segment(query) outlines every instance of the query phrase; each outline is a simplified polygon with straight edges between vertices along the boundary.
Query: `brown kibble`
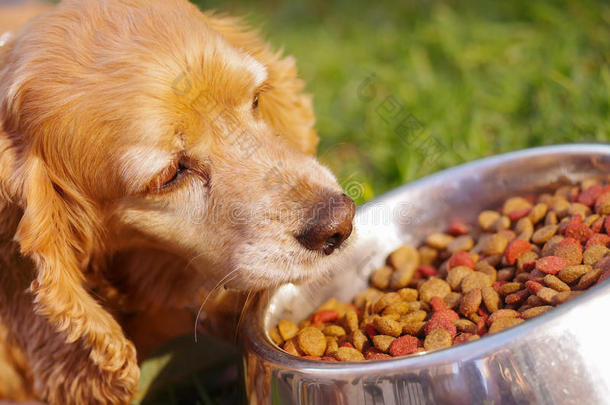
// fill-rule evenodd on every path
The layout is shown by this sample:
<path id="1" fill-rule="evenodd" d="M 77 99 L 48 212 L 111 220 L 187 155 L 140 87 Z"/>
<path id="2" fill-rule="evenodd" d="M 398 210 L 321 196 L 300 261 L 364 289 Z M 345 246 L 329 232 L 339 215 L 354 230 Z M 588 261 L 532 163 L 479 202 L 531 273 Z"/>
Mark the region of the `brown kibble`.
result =
<path id="1" fill-rule="evenodd" d="M 326 347 L 326 339 L 324 335 L 318 328 L 310 326 L 302 329 L 298 332 L 297 337 L 298 346 L 306 355 L 317 356 L 321 356 L 324 354 Z"/>
<path id="2" fill-rule="evenodd" d="M 539 203 L 535 205 L 534 206 L 530 212 L 529 217 L 532 223 L 536 224 L 542 220 L 545 216 L 548 210 L 548 206 L 544 203 Z"/>
<path id="3" fill-rule="evenodd" d="M 462 280 L 461 285 L 461 289 L 462 293 L 466 293 L 471 290 L 475 288 L 483 288 L 488 287 L 492 285 L 491 278 L 486 274 L 479 272 L 474 272 L 468 275 Z"/>
<path id="4" fill-rule="evenodd" d="M 515 268 L 511 267 L 507 267 L 497 271 L 497 280 L 500 281 L 508 281 L 513 279 L 515 275 Z M 525 255 L 524 253 L 521 257 Z"/>
<path id="5" fill-rule="evenodd" d="M 583 262 L 585 265 L 589 265 L 593 266 L 595 264 L 610 252 L 610 249 L 602 245 L 593 245 L 585 250 L 583 257 Z"/>
<path id="6" fill-rule="evenodd" d="M 558 278 L 567 284 L 571 284 L 577 280 L 585 274 L 593 270 L 590 265 L 578 265 L 576 266 L 570 266 L 563 269 L 557 274 Z"/>
<path id="7" fill-rule="evenodd" d="M 547 286 L 559 292 L 566 291 L 570 291 L 570 286 L 565 283 L 555 276 L 550 274 L 548 274 L 544 276 L 544 281 Z"/>
<path id="8" fill-rule="evenodd" d="M 401 334 L 402 328 L 401 323 L 386 316 L 382 316 L 375 319 L 373 323 L 376 330 L 383 334 L 391 336 L 397 337 Z"/>
<path id="9" fill-rule="evenodd" d="M 546 287 L 542 287 L 536 294 L 537 296 L 545 302 L 547 303 L 551 303 L 553 299 L 553 298 L 558 292 L 551 288 Z"/>
<path id="10" fill-rule="evenodd" d="M 402 300 L 406 301 L 407 302 L 412 302 L 417 300 L 418 296 L 418 290 L 411 288 L 403 288 L 397 291 Z"/>
<path id="11" fill-rule="evenodd" d="M 377 269 L 372 273 L 371 280 L 371 284 L 377 288 L 381 290 L 386 290 L 389 286 L 391 277 L 394 270 L 391 266 L 384 266 Z"/>
<path id="12" fill-rule="evenodd" d="M 547 225 L 539 229 L 534 232 L 531 239 L 533 243 L 540 244 L 545 243 L 551 239 L 557 232 L 558 226 L 554 224 L 550 224 L 552 225 Z"/>
<path id="13" fill-rule="evenodd" d="M 496 211 L 487 210 L 480 213 L 478 219 L 479 224 L 482 229 L 486 231 L 490 231 L 495 223 L 500 218 L 500 214 Z"/>
<path id="14" fill-rule="evenodd" d="M 553 251 L 553 255 L 564 259 L 567 266 L 573 266 L 578 265 L 582 263 L 583 257 L 582 248 L 578 242 L 574 243 L 565 243 L 570 239 L 567 239 L 557 245 L 556 245 Z"/>
<path id="15" fill-rule="evenodd" d="M 373 288 L 367 288 L 367 289 L 357 294 L 354 299 L 354 303 L 357 308 L 364 309 L 365 303 L 368 299 L 369 302 L 375 302 L 383 296 L 383 293 L 377 289 Z"/>
<path id="16" fill-rule="evenodd" d="M 293 339 L 286 341 L 282 347 L 285 351 L 291 354 L 296 356 L 300 356 L 302 353 L 299 351 L 297 343 L 296 343 L 294 337 Z"/>
<path id="17" fill-rule="evenodd" d="M 348 310 L 345 314 L 344 319 L 344 323 L 348 333 L 353 333 L 357 328 L 358 330 L 358 318 L 357 313 L 353 310 Z"/>
<path id="18" fill-rule="evenodd" d="M 539 257 L 539 256 L 536 252 L 532 251 L 524 253 L 517 258 L 517 269 L 520 271 L 524 271 L 525 266 L 531 263 L 536 261 Z"/>
<path id="19" fill-rule="evenodd" d="M 534 226 L 530 218 L 529 217 L 525 217 L 518 220 L 515 226 L 515 231 L 517 235 L 526 234 L 532 235 L 534 231 Z"/>
<path id="20" fill-rule="evenodd" d="M 424 341 L 424 346 L 425 350 L 430 351 L 437 350 L 448 347 L 452 345 L 452 337 L 450 333 L 446 330 L 442 328 L 438 328 L 431 331 L 426 337 Z"/>
<path id="21" fill-rule="evenodd" d="M 551 256 L 554 254 L 554 250 L 557 245 L 564 239 L 564 237 L 560 235 L 555 235 L 544 244 L 540 254 L 541 257 Z"/>
<path id="22" fill-rule="evenodd" d="M 326 349 L 324 354 L 327 356 L 334 356 L 339 346 L 338 345 L 338 340 L 336 337 L 332 336 L 326 336 L 326 343 L 327 341 Z"/>
<path id="23" fill-rule="evenodd" d="M 485 287 L 481 289 L 482 299 L 487 309 L 490 313 L 497 311 L 501 302 L 500 297 L 493 287 Z"/>
<path id="24" fill-rule="evenodd" d="M 426 242 L 430 247 L 441 250 L 445 249 L 454 238 L 453 236 L 447 234 L 439 233 L 435 233 L 437 234 L 432 234 L 427 237 Z"/>
<path id="25" fill-rule="evenodd" d="M 390 346 L 395 339 L 395 337 L 384 335 L 377 335 L 372 338 L 374 347 L 379 350 L 383 352 L 387 352 L 388 351 Z"/>
<path id="26" fill-rule="evenodd" d="M 575 289 L 580 290 L 584 290 L 590 287 L 595 284 L 602 274 L 601 270 L 597 269 L 593 269 L 593 270 L 585 274 L 580 278 L 578 283 L 575 287 Z"/>
<path id="27" fill-rule="evenodd" d="M 504 284 L 498 288 L 498 293 L 503 296 L 507 296 L 508 295 L 516 292 L 522 289 L 523 289 L 523 284 L 518 282 L 509 282 L 505 284 Z"/>
<path id="28" fill-rule="evenodd" d="M 457 307 L 462 297 L 463 296 L 459 293 L 455 292 L 452 292 L 445 296 L 443 300 L 448 309 L 453 309 Z"/>
<path id="29" fill-rule="evenodd" d="M 365 360 L 364 356 L 361 352 L 354 348 L 346 347 L 339 347 L 335 354 L 335 358 L 340 361 L 346 362 L 353 361 L 363 361 Z"/>
<path id="30" fill-rule="evenodd" d="M 505 230 L 509 228 L 511 223 L 510 218 L 506 216 L 502 216 L 494 223 L 493 228 L 496 232 L 499 232 Z"/>
<path id="31" fill-rule="evenodd" d="M 279 334 L 284 341 L 286 341 L 290 339 L 296 335 L 299 329 L 297 325 L 290 321 L 284 320 L 280 320 L 278 324 L 278 330 Z"/>
<path id="32" fill-rule="evenodd" d="M 448 274 L 446 279 L 449 285 L 452 290 L 456 291 L 458 290 L 463 279 L 468 275 L 473 273 L 473 270 L 471 268 L 464 266 L 458 266 L 449 270 Z"/>
<path id="33" fill-rule="evenodd" d="M 326 336 L 331 336 L 338 337 L 346 335 L 345 329 L 340 326 L 336 325 L 326 325 L 322 331 Z"/>
<path id="34" fill-rule="evenodd" d="M 411 312 L 401 316 L 400 321 L 400 322 L 405 323 L 410 323 L 423 321 L 426 317 L 427 316 L 427 312 L 423 310 L 417 310 L 413 312 Z"/>
<path id="35" fill-rule="evenodd" d="M 395 269 L 398 269 L 403 266 L 407 263 L 416 267 L 420 264 L 419 256 L 419 252 L 413 247 L 409 245 L 403 245 L 389 254 L 387 261 L 388 264 Z"/>
<path id="36" fill-rule="evenodd" d="M 362 330 L 358 329 L 357 329 L 352 333 L 351 338 L 351 340 L 353 344 L 356 349 L 362 352 L 368 345 L 369 341 L 366 335 Z"/>
<path id="37" fill-rule="evenodd" d="M 517 317 L 517 319 L 520 315 L 518 312 L 512 309 L 500 309 L 490 314 L 487 321 L 490 325 L 498 319 L 501 318 L 513 318 Z"/>
<path id="38" fill-rule="evenodd" d="M 436 260 L 438 256 L 438 251 L 435 249 L 431 247 L 424 245 L 425 246 L 421 246 L 418 250 L 420 258 L 420 264 L 423 265 L 427 265 L 432 266 Z"/>
<path id="39" fill-rule="evenodd" d="M 373 311 L 376 313 L 380 313 L 389 305 L 393 303 L 397 302 L 401 299 L 399 294 L 395 292 L 391 292 L 382 295 L 375 303 L 373 306 Z"/>
<path id="40" fill-rule="evenodd" d="M 503 254 L 508 244 L 508 240 L 505 235 L 499 233 L 495 233 L 482 236 L 479 242 L 480 251 L 486 255 Z"/>
<path id="41" fill-rule="evenodd" d="M 547 225 L 557 225 L 558 223 L 558 219 L 557 214 L 553 211 L 551 211 L 547 213 L 544 224 Z"/>
<path id="42" fill-rule="evenodd" d="M 570 207 L 570 202 L 568 201 L 564 198 L 560 197 L 556 197 L 551 207 L 552 210 L 556 213 L 557 217 L 562 218 L 568 214 L 568 211 Z"/>
<path id="43" fill-rule="evenodd" d="M 566 292 L 561 292 L 555 295 L 552 300 L 551 304 L 555 306 L 559 305 L 566 302 L 582 293 L 582 291 L 564 291 Z"/>
<path id="44" fill-rule="evenodd" d="M 417 268 L 417 265 L 413 262 L 406 262 L 401 266 L 394 271 L 390 279 L 390 285 L 391 289 L 396 290 L 405 287 L 410 284 Z"/>
<path id="45" fill-rule="evenodd" d="M 508 215 L 513 212 L 527 210 L 532 208 L 532 204 L 523 197 L 511 197 L 505 201 L 502 211 L 504 215 Z"/>
<path id="46" fill-rule="evenodd" d="M 545 305 L 546 303 L 536 295 L 531 295 L 527 298 L 526 303 L 526 304 L 532 307 L 541 306 Z"/>
<path id="47" fill-rule="evenodd" d="M 461 313 L 465 316 L 467 316 L 470 314 L 475 313 L 478 309 L 482 301 L 482 297 L 481 288 L 474 288 L 466 293 L 465 293 L 460 304 L 459 311 Z"/>
<path id="48" fill-rule="evenodd" d="M 452 291 L 449 285 L 446 281 L 436 278 L 432 278 L 422 284 L 419 290 L 420 298 L 423 302 L 428 303 L 432 297 L 436 296 L 442 299 Z"/>
<path id="49" fill-rule="evenodd" d="M 269 330 L 269 336 L 274 343 L 279 346 L 281 346 L 284 341 L 280 334 L 279 333 L 277 325 Z"/>
<path id="50" fill-rule="evenodd" d="M 422 321 L 418 321 L 420 322 L 410 322 L 403 324 L 403 334 L 406 334 L 414 336 L 419 336 L 423 335 L 425 328 L 426 322 Z"/>
<path id="51" fill-rule="evenodd" d="M 503 330 L 508 328 L 520 324 L 525 320 L 518 318 L 514 318 L 502 317 L 504 318 L 499 318 L 491 324 L 488 333 L 496 333 Z"/>
<path id="52" fill-rule="evenodd" d="M 382 315 L 386 315 L 397 314 L 401 315 L 412 311 L 412 307 L 411 307 L 410 303 L 409 303 L 405 301 L 399 301 L 393 303 L 389 305 L 383 310 Z"/>
<path id="53" fill-rule="evenodd" d="M 462 251 L 467 251 L 473 248 L 474 244 L 473 238 L 469 235 L 464 235 L 457 237 L 447 245 L 447 252 L 454 253 Z"/>
<path id="54" fill-rule="evenodd" d="M 521 315 L 524 319 L 529 319 L 544 313 L 553 308 L 554 307 L 547 305 L 543 305 L 545 306 L 539 306 L 528 309 L 522 312 Z"/>
<path id="55" fill-rule="evenodd" d="M 469 320 L 465 319 L 460 319 L 453 322 L 459 332 L 463 332 L 475 334 L 477 333 L 477 325 L 473 322 Z"/>

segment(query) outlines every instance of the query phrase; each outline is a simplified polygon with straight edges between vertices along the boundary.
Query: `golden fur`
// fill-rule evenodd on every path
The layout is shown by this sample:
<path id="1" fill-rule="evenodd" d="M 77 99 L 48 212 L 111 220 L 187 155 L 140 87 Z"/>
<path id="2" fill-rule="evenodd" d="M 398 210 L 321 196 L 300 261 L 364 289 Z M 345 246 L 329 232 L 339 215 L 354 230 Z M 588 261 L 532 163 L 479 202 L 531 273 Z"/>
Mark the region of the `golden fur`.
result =
<path id="1" fill-rule="evenodd" d="M 193 325 L 193 314 L 207 293 L 220 284 L 243 292 L 316 277 L 334 258 L 302 247 L 294 238 L 313 202 L 330 193 L 342 193 L 333 176 L 312 157 L 317 145 L 311 101 L 297 75 L 294 59 L 272 51 L 256 33 L 244 27 L 238 19 L 201 12 L 185 0 L 67 0 L 20 28 L 0 50 L 0 363 L 0 397 L 19 399 L 38 398 L 53 404 L 127 403 L 135 392 L 139 374 L 138 361 L 165 340 Z"/>

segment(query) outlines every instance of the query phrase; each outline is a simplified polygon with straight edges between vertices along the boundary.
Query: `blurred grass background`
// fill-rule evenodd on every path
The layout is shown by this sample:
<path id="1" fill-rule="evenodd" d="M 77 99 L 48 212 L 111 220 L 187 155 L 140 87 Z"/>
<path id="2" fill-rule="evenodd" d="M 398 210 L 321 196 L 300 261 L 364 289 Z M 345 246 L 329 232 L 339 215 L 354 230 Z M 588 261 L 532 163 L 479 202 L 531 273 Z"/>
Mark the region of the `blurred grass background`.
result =
<path id="1" fill-rule="evenodd" d="M 566 142 L 610 140 L 610 4 L 606 1 L 443 1 L 337 0 L 332 2 L 320 0 L 283 2 L 278 0 L 251 2 L 245 0 L 213 1 L 194 0 L 201 7 L 244 16 L 251 25 L 259 27 L 273 45 L 296 57 L 302 78 L 308 83 L 307 91 L 313 94 L 321 141 L 319 152 L 321 158 L 338 176 L 350 195 L 360 203 L 403 183 L 444 168 L 489 155 L 532 146 Z M 155 387 L 143 403 L 183 404 L 228 404 L 237 402 L 236 353 L 224 347 L 224 355 L 199 363 L 203 370 L 190 370 L 187 362 L 177 362 L 180 373 L 158 372 L 169 360 L 165 353 L 144 364 L 143 377 Z M 194 359 L 181 341 L 176 347 L 186 351 L 186 358 Z"/>
<path id="2" fill-rule="evenodd" d="M 610 88 L 610 4 L 606 1 L 443 1 L 404 1 L 322 0 L 285 2 L 273 0 L 259 2 L 194 0 L 201 7 L 245 16 L 248 22 L 260 28 L 273 45 L 296 57 L 302 78 L 308 83 L 307 91 L 313 94 L 321 141 L 319 152 L 321 159 L 334 170 L 343 184 L 362 184 L 350 192 L 360 203 L 398 185 L 437 170 L 492 154 L 538 145 L 567 142 L 610 140 L 609 100 Z M 403 115 L 392 115 L 387 111 L 389 106 L 403 105 Z"/>

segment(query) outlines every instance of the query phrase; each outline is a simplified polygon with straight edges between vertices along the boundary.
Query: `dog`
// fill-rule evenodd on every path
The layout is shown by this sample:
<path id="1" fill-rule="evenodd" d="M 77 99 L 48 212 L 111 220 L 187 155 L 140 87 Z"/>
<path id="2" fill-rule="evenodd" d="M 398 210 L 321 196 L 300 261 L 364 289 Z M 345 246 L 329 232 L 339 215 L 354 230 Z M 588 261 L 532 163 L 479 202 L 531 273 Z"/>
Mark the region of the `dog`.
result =
<path id="1" fill-rule="evenodd" d="M 254 31 L 235 18 L 201 11 L 185 0 L 66 0 L 5 36 L 0 45 L 0 362 L 5 374 L 0 381 L 0 395 L 4 398 L 43 400 L 51 404 L 124 404 L 134 396 L 139 376 L 138 360 L 176 333 L 193 328 L 195 310 L 219 287 L 244 293 L 322 277 L 350 246 L 355 206 L 333 175 L 313 157 L 318 143 L 311 97 L 303 92 L 304 84 L 298 77 L 294 59 L 275 51 Z"/>

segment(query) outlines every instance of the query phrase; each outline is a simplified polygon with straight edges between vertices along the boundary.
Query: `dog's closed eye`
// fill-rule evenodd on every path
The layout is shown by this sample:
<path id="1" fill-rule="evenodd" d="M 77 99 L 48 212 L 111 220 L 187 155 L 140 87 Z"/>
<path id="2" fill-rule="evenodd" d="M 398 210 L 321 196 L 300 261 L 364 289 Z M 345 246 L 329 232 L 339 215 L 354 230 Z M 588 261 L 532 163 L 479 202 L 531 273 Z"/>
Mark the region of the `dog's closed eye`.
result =
<path id="1" fill-rule="evenodd" d="M 177 186 L 189 171 L 189 169 L 186 163 L 183 159 L 177 159 L 155 177 L 149 186 L 149 191 L 157 193 L 164 191 L 169 191 L 173 186 Z"/>

